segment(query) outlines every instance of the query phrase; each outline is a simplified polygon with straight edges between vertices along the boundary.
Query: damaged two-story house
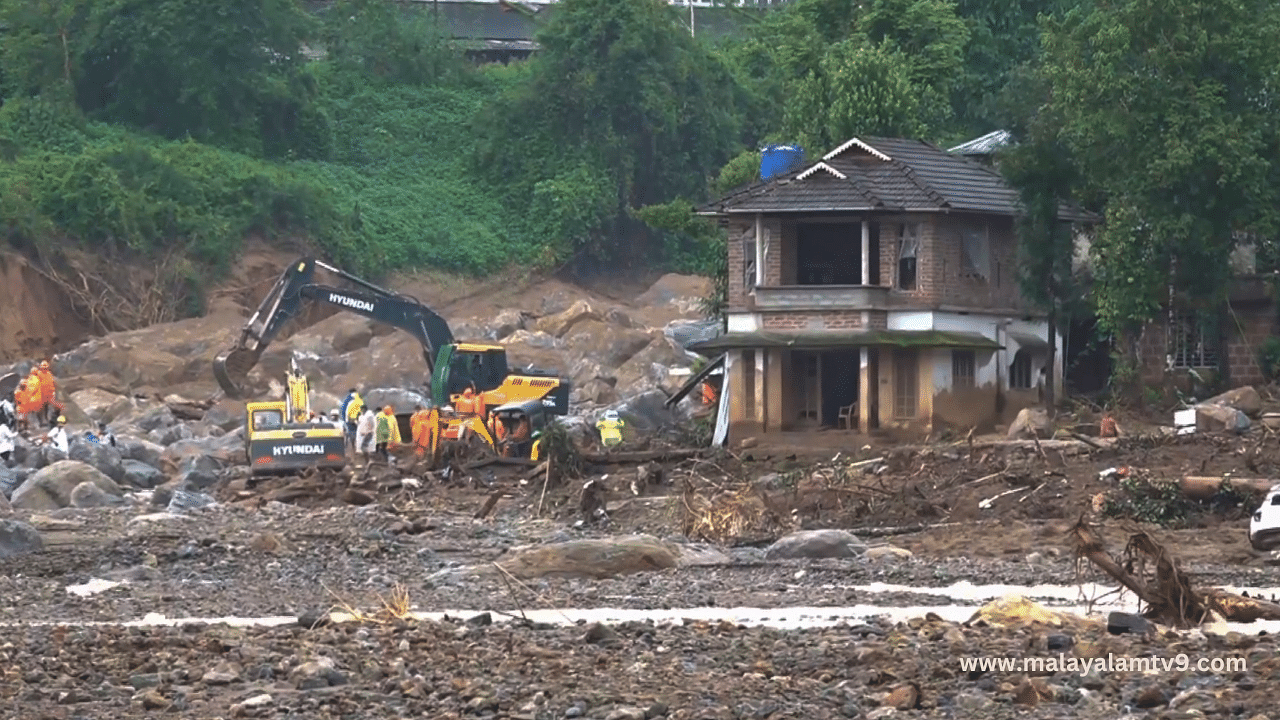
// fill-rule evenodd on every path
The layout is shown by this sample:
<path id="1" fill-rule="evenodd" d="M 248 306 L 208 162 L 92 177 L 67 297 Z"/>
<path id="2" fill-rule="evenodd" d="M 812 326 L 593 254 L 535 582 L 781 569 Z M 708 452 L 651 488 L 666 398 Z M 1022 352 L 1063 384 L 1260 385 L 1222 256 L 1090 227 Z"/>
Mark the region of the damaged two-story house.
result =
<path id="1" fill-rule="evenodd" d="M 1050 343 L 1058 344 L 1056 384 L 1061 387 L 1061 336 L 1050 338 L 1045 317 L 1033 309 L 1020 292 L 1015 231 L 1018 198 L 995 170 L 919 140 L 854 137 L 816 161 L 764 182 L 748 185 L 697 210 L 728 227 L 728 284 L 727 333 L 692 347 L 707 356 L 724 354 L 730 437 L 831 426 L 869 431 L 879 429 L 989 428 L 1041 399 Z M 1095 216 L 1063 204 L 1059 216 L 1066 222 L 1094 222 Z"/>

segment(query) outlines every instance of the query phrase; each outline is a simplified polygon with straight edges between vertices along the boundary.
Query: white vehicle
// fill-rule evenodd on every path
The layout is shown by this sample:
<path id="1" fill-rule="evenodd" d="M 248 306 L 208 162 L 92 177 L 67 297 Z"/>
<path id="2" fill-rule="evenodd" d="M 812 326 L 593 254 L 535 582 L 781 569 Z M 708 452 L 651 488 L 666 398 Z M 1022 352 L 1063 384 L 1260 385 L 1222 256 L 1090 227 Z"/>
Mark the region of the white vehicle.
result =
<path id="1" fill-rule="evenodd" d="M 1275 485 L 1268 492 L 1261 506 L 1256 510 L 1251 519 L 1249 533 L 1250 543 L 1254 549 L 1261 551 L 1268 551 L 1280 547 L 1280 485 Z"/>

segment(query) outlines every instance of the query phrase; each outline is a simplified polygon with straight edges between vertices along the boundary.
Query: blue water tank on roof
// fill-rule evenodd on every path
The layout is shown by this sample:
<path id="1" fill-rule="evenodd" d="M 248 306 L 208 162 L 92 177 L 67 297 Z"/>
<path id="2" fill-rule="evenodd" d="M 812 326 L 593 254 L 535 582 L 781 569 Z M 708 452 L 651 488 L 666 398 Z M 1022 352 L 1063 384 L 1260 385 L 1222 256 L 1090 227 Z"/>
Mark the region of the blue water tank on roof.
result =
<path id="1" fill-rule="evenodd" d="M 804 152 L 801 147 L 794 145 L 769 145 L 762 150 L 760 173 L 761 179 L 767 181 L 773 178 L 787 173 L 795 169 L 804 163 Z"/>

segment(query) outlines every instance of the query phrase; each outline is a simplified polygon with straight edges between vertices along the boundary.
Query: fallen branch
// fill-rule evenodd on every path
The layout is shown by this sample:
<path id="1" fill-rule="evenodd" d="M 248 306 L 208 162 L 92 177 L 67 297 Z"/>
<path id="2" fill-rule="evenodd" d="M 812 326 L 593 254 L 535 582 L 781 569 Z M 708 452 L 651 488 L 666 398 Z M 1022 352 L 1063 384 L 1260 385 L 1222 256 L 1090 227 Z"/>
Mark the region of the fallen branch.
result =
<path id="1" fill-rule="evenodd" d="M 1261 619 L 1280 620 L 1280 604 L 1234 594 L 1220 589 L 1197 591 L 1190 580 L 1164 548 L 1144 531 L 1131 535 L 1126 550 L 1127 560 L 1122 563 L 1110 555 L 1101 540 L 1082 517 L 1070 532 L 1076 546 L 1077 556 L 1087 558 L 1100 569 L 1136 595 L 1148 607 L 1142 614 L 1147 618 L 1178 627 L 1186 627 L 1203 623 L 1215 613 L 1228 621 L 1246 623 Z M 1151 573 L 1147 572 L 1148 563 L 1154 563 Z"/>
<path id="2" fill-rule="evenodd" d="M 462 470 L 467 471 L 471 471 L 493 465 L 503 465 L 533 467 L 537 464 L 530 460 L 522 458 L 488 457 L 484 459 L 472 462 L 462 466 Z"/>
<path id="3" fill-rule="evenodd" d="M 707 452 L 705 449 L 680 449 L 645 451 L 625 451 L 613 453 L 582 453 L 582 458 L 586 461 L 599 464 L 623 464 L 659 461 L 682 460 L 701 456 Z"/>

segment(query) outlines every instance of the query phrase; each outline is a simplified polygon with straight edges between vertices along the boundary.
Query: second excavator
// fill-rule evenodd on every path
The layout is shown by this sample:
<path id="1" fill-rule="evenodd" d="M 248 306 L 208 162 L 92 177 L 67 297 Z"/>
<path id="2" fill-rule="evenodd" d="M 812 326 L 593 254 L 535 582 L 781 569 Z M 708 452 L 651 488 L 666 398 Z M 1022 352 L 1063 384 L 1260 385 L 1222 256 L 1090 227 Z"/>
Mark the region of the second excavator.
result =
<path id="1" fill-rule="evenodd" d="M 298 316 L 310 302 L 325 304 L 407 331 L 420 341 L 428 372 L 431 403 L 437 408 L 459 404 L 470 387 L 475 395 L 467 394 L 476 407 L 495 408 L 512 403 L 539 402 L 549 415 L 567 415 L 571 388 L 570 379 L 531 369 L 511 371 L 504 345 L 456 342 L 446 320 L 411 296 L 395 293 L 313 258 L 301 258 L 290 266 L 282 275 L 247 322 L 235 346 L 215 359 L 213 368 L 216 380 L 229 398 L 243 398 L 246 394 L 243 383 L 266 349 L 288 321 Z M 356 286 L 349 288 L 316 283 L 316 269 L 324 270 Z M 441 421 L 440 435 L 449 439 L 465 433 L 460 426 L 465 418 Z M 497 441 L 484 429 L 486 418 L 481 416 L 479 423 L 472 423 L 490 446 Z"/>

